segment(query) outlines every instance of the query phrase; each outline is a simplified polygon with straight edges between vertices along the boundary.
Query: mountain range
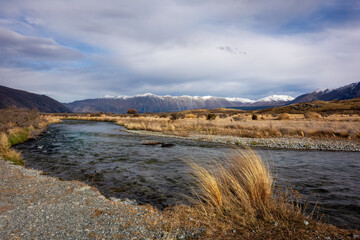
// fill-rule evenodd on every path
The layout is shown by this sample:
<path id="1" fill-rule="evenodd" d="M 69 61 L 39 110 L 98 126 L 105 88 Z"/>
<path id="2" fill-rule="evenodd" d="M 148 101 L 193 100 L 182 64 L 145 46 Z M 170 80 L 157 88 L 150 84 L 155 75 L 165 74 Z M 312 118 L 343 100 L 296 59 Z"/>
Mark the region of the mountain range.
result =
<path id="1" fill-rule="evenodd" d="M 154 95 L 149 93 L 141 95 L 131 96 L 119 96 L 115 97 L 111 96 L 106 96 L 102 98 L 80 100 L 65 104 L 68 108 L 74 112 L 96 112 L 100 111 L 118 113 L 125 113 L 130 108 L 134 108 L 141 112 L 162 112 L 179 111 L 203 108 L 211 109 L 212 108 L 229 108 L 252 109 L 256 109 L 281 106 L 291 104 L 319 100 L 323 100 L 327 101 L 334 100 L 342 100 L 360 97 L 360 82 L 358 82 L 335 89 L 332 90 L 328 89 L 324 91 L 316 91 L 302 95 L 294 99 L 293 97 L 285 95 L 274 95 L 257 100 L 253 100 L 245 98 L 227 98 L 208 96 L 198 97 L 200 96 L 162 96 Z"/>
<path id="2" fill-rule="evenodd" d="M 4 108 L 13 106 L 16 107 L 36 108 L 42 112 L 76 112 L 83 113 L 104 111 L 102 112 L 122 113 L 126 113 L 128 109 L 134 108 L 140 112 L 164 112 L 179 111 L 203 108 L 209 109 L 214 108 L 228 108 L 251 109 L 257 109 L 281 106 L 297 103 L 309 102 L 317 100 L 329 101 L 332 100 L 342 100 L 356 98 L 360 98 L 360 82 L 358 82 L 335 89 L 327 89 L 323 91 L 319 90 L 301 95 L 295 98 L 285 95 L 274 95 L 256 100 L 244 98 L 231 98 L 207 96 L 160 96 L 148 93 L 134 96 L 107 96 L 100 98 L 80 100 L 62 104 L 48 96 L 31 93 L 2 86 L 0 86 L 0 108 Z"/>
<path id="3" fill-rule="evenodd" d="M 97 111 L 120 113 L 125 113 L 130 108 L 134 108 L 141 112 L 163 112 L 180 111 L 194 109 L 205 108 L 207 109 L 216 108 L 248 106 L 279 106 L 294 99 L 290 96 L 276 95 L 257 100 L 253 100 L 241 98 L 226 98 L 207 96 L 200 97 L 200 96 L 160 96 L 148 93 L 146 94 L 138 95 L 130 97 L 128 96 L 120 96 L 116 97 L 106 96 L 102 98 L 82 100 L 64 104 L 74 112 L 99 112 Z"/>

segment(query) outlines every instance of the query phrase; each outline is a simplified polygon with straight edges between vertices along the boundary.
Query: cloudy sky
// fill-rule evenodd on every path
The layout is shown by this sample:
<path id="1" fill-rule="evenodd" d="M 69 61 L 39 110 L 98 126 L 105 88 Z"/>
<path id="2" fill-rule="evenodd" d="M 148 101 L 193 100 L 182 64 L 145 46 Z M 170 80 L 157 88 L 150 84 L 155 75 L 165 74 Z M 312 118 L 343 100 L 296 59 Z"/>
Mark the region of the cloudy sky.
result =
<path id="1" fill-rule="evenodd" d="M 286 94 L 295 97 L 300 94 L 317 89 L 333 88 L 360 81 L 360 1 L 356 0 L 194 0 L 52 0 L 0 0 L 0 85 L 45 94 L 65 103 L 79 99 L 100 97 L 106 95 L 135 95 L 149 92 L 160 95 L 209 95 L 225 97 L 244 97 L 255 99 L 274 94 Z"/>

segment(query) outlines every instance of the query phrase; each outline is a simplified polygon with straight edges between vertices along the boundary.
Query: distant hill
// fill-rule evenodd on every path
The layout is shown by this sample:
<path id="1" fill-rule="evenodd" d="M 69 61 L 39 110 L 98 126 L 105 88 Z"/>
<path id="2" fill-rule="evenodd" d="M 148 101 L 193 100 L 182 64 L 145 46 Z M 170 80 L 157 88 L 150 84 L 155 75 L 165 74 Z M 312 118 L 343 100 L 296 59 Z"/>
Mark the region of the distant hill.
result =
<path id="1" fill-rule="evenodd" d="M 331 89 L 327 89 L 323 91 L 316 91 L 309 93 L 301 95 L 296 98 L 292 101 L 289 103 L 299 103 L 310 102 L 318 100 L 326 101 L 339 100 L 351 99 L 356 98 L 360 98 L 360 82 L 356 82 L 358 83 L 353 83 L 339 88 L 330 90 Z"/>
<path id="2" fill-rule="evenodd" d="M 36 94 L 20 90 L 10 88 L 0 85 L 0 109 L 4 108 L 13 107 L 22 108 L 37 109 L 41 112 L 48 113 L 57 113 L 72 112 L 68 108 L 61 103 L 47 96 L 43 95 Z"/>
<path id="3" fill-rule="evenodd" d="M 140 113 L 145 112 L 167 112 L 180 111 L 204 108 L 205 109 L 224 108 L 243 107 L 250 108 L 252 107 L 259 108 L 259 106 L 279 106 L 284 104 L 293 99 L 291 96 L 276 95 L 272 96 L 257 100 L 258 101 L 241 98 L 226 98 L 207 96 L 202 97 L 196 96 L 159 96 L 147 93 L 149 94 L 146 94 L 129 97 L 125 96 L 117 97 L 106 97 L 102 98 L 81 100 L 65 104 L 68 108 L 74 112 L 86 113 L 87 112 L 97 112 L 101 111 L 105 112 L 122 113 L 126 113 L 129 108 L 136 108 Z"/>
<path id="4" fill-rule="evenodd" d="M 317 100 L 317 101 L 301 103 L 297 103 L 285 106 L 270 108 L 265 109 L 257 111 L 262 114 L 278 114 L 282 113 L 299 114 L 303 114 L 307 112 L 316 112 L 322 114 L 360 114 L 360 98 L 356 98 L 352 99 L 340 100 L 327 101 L 323 101 Z"/>

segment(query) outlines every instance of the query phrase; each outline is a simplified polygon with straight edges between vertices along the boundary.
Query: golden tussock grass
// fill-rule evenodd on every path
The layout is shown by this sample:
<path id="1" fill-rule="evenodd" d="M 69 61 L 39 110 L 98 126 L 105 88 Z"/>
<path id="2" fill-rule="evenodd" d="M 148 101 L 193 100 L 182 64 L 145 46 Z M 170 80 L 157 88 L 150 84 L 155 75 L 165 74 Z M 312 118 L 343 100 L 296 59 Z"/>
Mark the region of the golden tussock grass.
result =
<path id="1" fill-rule="evenodd" d="M 196 195 L 197 199 L 195 203 L 195 208 L 206 217 L 215 217 L 223 221 L 230 221 L 234 224 L 240 226 L 252 225 L 256 224 L 260 221 L 275 222 L 300 221 L 306 218 L 301 207 L 290 200 L 287 194 L 274 191 L 274 182 L 268 166 L 253 150 L 247 150 L 237 150 L 228 156 L 228 158 L 221 163 L 216 163 L 214 169 L 210 169 L 193 162 L 189 163 L 194 171 L 194 178 L 198 185 L 200 190 Z"/>
<path id="2" fill-rule="evenodd" d="M 316 119 L 321 118 L 321 115 L 319 113 L 313 112 L 306 112 L 305 114 L 304 112 L 304 117 L 310 119 Z"/>
<path id="3" fill-rule="evenodd" d="M 124 126 L 130 130 L 139 130 L 156 131 L 171 134 L 186 136 L 193 134 L 200 134 L 223 135 L 254 138 L 281 137 L 305 137 L 327 139 L 345 139 L 360 140 L 360 122 L 357 117 L 329 117 L 318 119 L 307 119 L 302 115 L 300 116 L 291 114 L 290 116 L 281 116 L 282 120 L 275 120 L 280 116 L 272 117 L 259 115 L 257 120 L 251 120 L 251 116 L 239 116 L 222 118 L 218 118 L 210 121 L 205 119 L 191 118 L 172 120 L 168 118 L 143 117 L 123 118 L 118 118 L 117 123 Z"/>
<path id="4" fill-rule="evenodd" d="M 10 148 L 10 144 L 8 138 L 6 134 L 2 132 L 1 134 L 0 132 L 0 154 L 4 159 L 5 160 L 10 161 L 17 165 L 24 165 L 21 155 L 22 154 Z"/>

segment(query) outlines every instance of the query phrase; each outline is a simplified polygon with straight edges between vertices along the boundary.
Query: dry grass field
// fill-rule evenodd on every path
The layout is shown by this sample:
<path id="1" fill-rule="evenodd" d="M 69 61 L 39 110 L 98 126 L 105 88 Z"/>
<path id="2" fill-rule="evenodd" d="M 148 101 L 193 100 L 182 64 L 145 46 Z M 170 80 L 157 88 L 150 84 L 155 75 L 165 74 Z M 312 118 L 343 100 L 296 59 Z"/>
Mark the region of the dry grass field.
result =
<path id="1" fill-rule="evenodd" d="M 140 130 L 153 131 L 182 136 L 188 136 L 192 134 L 204 134 L 245 137 L 248 138 L 266 138 L 287 137 L 321 139 L 343 139 L 356 141 L 360 141 L 360 100 L 357 99 L 353 100 L 349 100 L 329 102 L 318 102 L 299 104 L 256 111 L 244 111 L 232 109 L 211 109 L 213 110 L 202 109 L 171 113 L 123 114 L 75 114 L 59 115 L 64 119 L 78 119 L 100 121 L 111 121 L 124 126 L 130 130 Z"/>

